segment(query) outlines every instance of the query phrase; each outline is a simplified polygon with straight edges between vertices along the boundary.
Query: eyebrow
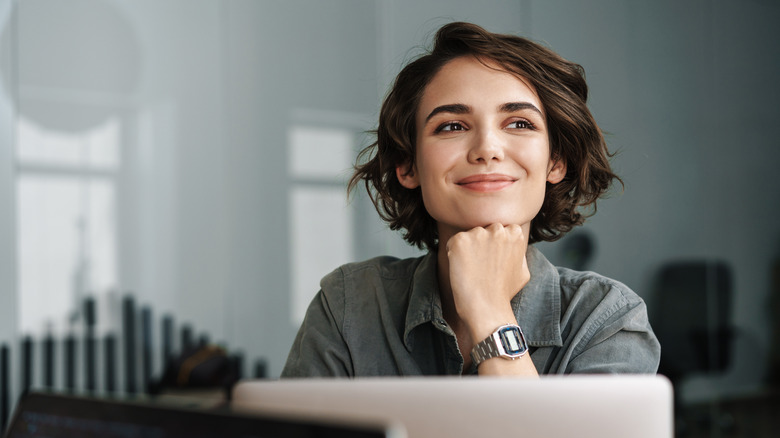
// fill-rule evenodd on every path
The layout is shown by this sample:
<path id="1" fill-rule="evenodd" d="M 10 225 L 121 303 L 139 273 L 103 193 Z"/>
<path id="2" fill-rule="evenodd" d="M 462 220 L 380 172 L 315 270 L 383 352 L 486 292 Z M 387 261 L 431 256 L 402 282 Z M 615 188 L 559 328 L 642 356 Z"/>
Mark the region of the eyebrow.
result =
<path id="1" fill-rule="evenodd" d="M 440 113 L 466 114 L 471 112 L 471 107 L 463 104 L 448 104 L 439 106 L 433 109 L 426 118 L 425 121 L 428 122 L 431 118 Z"/>
<path id="2" fill-rule="evenodd" d="M 538 113 L 539 115 L 543 115 L 540 109 L 533 104 L 528 102 L 511 102 L 503 104 L 499 107 L 499 112 L 512 112 L 516 111 L 529 109 L 534 111 Z"/>
<path id="3" fill-rule="evenodd" d="M 440 113 L 467 114 L 471 112 L 471 107 L 464 104 L 449 104 L 445 105 L 442 105 L 435 108 L 429 113 L 425 120 L 426 123 L 434 116 Z M 543 115 L 540 109 L 533 104 L 528 102 L 508 102 L 499 106 L 499 111 L 503 113 L 509 113 L 517 111 L 529 109 L 534 111 L 541 115 Z"/>

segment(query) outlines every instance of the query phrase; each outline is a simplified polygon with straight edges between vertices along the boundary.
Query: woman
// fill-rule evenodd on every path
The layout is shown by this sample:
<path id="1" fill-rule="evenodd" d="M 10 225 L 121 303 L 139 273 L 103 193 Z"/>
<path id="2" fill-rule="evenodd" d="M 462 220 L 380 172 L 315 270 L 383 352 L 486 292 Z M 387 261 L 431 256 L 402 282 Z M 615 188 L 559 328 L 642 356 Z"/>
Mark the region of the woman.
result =
<path id="1" fill-rule="evenodd" d="M 579 208 L 593 205 L 617 177 L 610 169 L 606 144 L 586 105 L 587 89 L 582 68 L 541 46 L 520 37 L 490 33 L 473 24 L 451 23 L 438 30 L 433 50 L 403 68 L 381 109 L 376 142 L 361 153 L 349 190 L 363 180 L 380 215 L 411 244 L 429 250 L 422 258 L 400 260 L 388 256 L 343 266 L 321 280 L 321 290 L 311 304 L 288 357 L 282 377 L 474 374 L 487 375 L 534 375 L 550 373 L 655 373 L 661 349 L 649 325 L 644 302 L 625 285 L 597 274 L 553 267 L 530 243 L 555 240 L 585 220 Z"/>

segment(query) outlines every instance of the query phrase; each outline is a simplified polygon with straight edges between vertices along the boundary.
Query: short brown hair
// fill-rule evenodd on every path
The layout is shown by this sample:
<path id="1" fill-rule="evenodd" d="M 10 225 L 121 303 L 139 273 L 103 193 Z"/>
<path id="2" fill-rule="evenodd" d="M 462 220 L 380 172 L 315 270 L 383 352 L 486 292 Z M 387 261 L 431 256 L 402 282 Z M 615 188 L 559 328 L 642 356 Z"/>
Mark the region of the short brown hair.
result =
<path id="1" fill-rule="evenodd" d="M 577 210 L 581 207 L 592 205 L 594 213 L 596 200 L 606 192 L 614 179 L 621 180 L 611 171 L 608 151 L 602 134 L 586 104 L 588 91 L 582 66 L 566 60 L 551 50 L 522 37 L 491 33 L 474 24 L 457 22 L 445 25 L 437 32 L 433 49 L 406 65 L 397 77 L 381 108 L 375 142 L 360 152 L 349 186 L 349 192 L 362 180 L 379 214 L 393 230 L 405 229 L 404 239 L 420 248 L 435 249 L 439 240 L 436 222 L 425 209 L 420 188 L 408 189 L 399 184 L 396 174 L 396 166 L 415 164 L 416 114 L 425 88 L 444 65 L 455 58 L 473 56 L 483 61 L 491 61 L 507 71 L 530 81 L 535 88 L 546 113 L 551 156 L 566 162 L 566 176 L 557 184 L 548 183 L 543 205 L 531 224 L 529 243 L 557 240 L 574 227 L 583 223 L 587 215 Z"/>

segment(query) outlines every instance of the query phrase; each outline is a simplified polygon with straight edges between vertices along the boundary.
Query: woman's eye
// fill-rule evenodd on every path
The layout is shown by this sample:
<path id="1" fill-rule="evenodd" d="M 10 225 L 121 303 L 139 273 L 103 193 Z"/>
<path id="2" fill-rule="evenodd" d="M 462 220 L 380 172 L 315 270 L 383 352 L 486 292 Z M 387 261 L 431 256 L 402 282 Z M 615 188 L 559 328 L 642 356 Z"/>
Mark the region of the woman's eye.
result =
<path id="1" fill-rule="evenodd" d="M 533 124 L 525 120 L 519 120 L 511 122 L 508 126 L 508 128 L 513 129 L 531 129 L 534 127 Z"/>
<path id="2" fill-rule="evenodd" d="M 457 122 L 448 122 L 441 125 L 436 128 L 435 133 L 444 132 L 462 131 L 466 128 L 461 124 Z"/>

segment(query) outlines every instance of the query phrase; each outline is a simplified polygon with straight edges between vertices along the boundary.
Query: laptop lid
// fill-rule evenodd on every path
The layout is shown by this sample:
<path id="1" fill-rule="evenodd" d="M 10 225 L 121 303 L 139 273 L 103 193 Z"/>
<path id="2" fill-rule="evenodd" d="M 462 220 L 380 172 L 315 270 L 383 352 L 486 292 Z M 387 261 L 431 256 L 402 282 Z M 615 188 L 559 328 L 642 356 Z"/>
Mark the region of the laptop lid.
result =
<path id="1" fill-rule="evenodd" d="M 272 438 L 289 437 L 294 438 L 327 437 L 375 438 L 402 438 L 406 435 L 397 427 L 380 422 L 360 421 L 347 422 L 292 414 L 257 415 L 175 408 L 147 402 L 126 402 L 42 393 L 30 393 L 22 397 L 4 437 L 9 438 L 32 437 L 37 436 L 55 438 L 93 437 L 108 438 L 176 438 L 181 437 Z"/>
<path id="2" fill-rule="evenodd" d="M 233 404 L 261 412 L 317 414 L 324 417 L 331 416 L 396 420 L 405 427 L 410 438 L 501 436 L 555 437 L 642 438 L 671 438 L 673 433 L 672 387 L 668 380 L 660 376 L 580 375 L 534 379 L 469 377 L 380 378 L 346 379 L 299 379 L 272 381 L 243 381 L 234 389 Z"/>

